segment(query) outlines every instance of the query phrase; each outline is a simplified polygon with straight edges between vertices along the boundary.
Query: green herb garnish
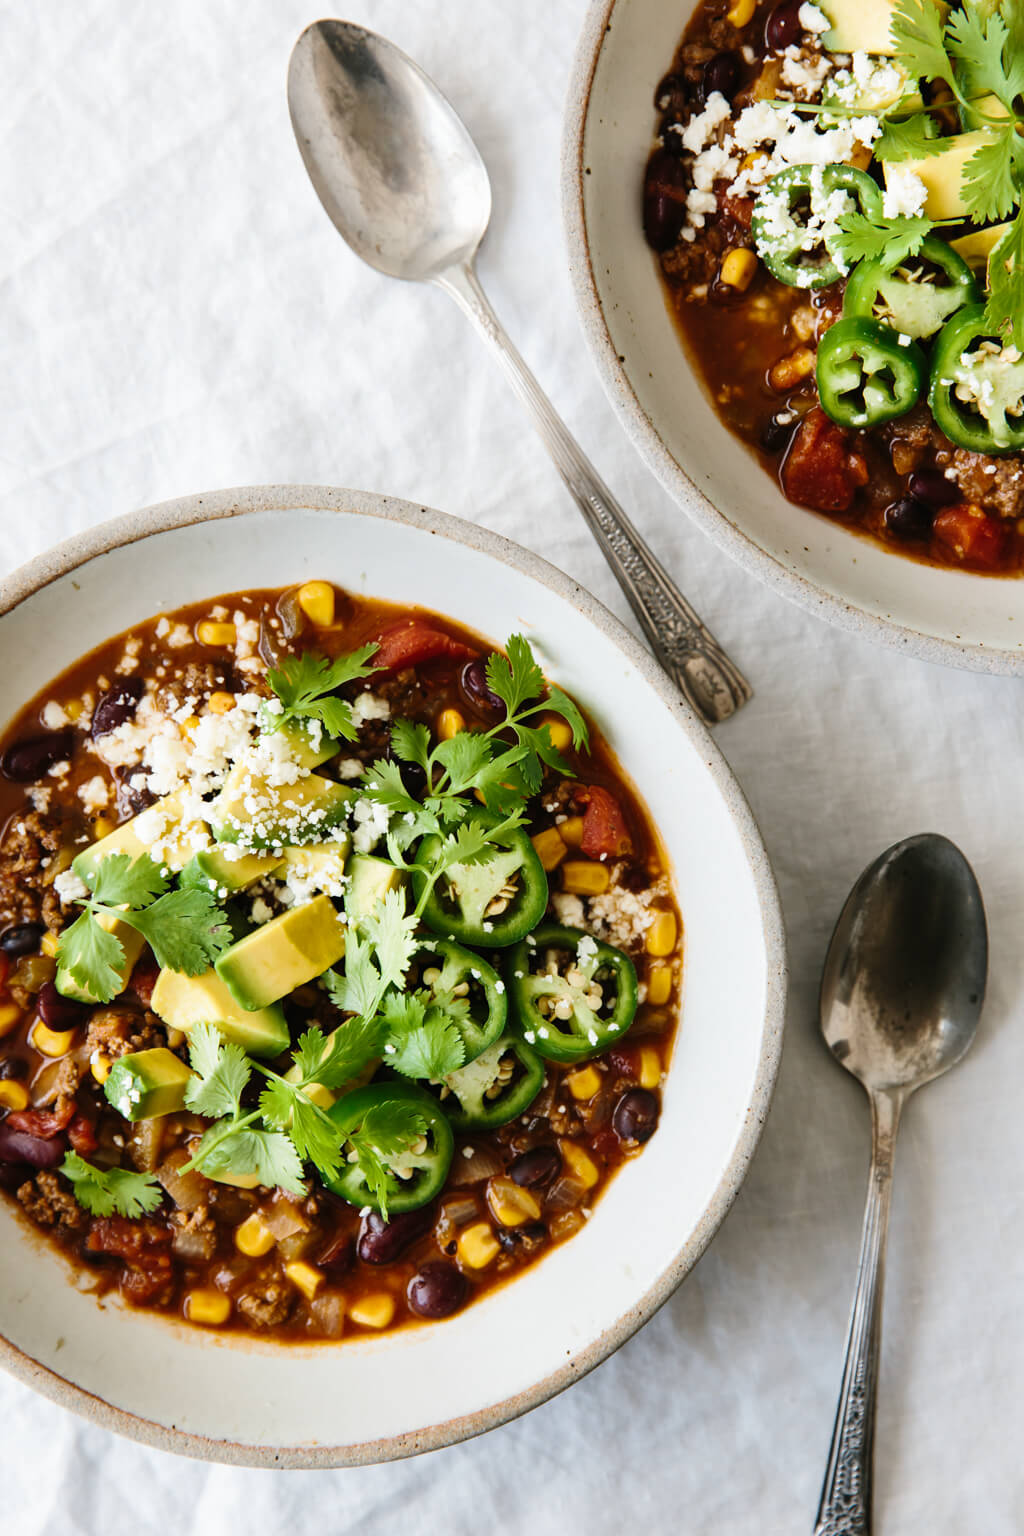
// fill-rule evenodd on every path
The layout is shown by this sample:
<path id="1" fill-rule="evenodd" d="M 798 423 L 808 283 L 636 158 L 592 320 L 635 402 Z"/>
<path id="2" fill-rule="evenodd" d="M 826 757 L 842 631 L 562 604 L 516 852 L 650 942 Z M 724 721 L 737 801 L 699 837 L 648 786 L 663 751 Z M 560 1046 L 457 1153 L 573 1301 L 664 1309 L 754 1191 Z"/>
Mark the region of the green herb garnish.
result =
<path id="1" fill-rule="evenodd" d="M 68 1152 L 59 1171 L 71 1182 L 75 1199 L 90 1213 L 99 1216 L 119 1215 L 133 1220 L 153 1210 L 160 1204 L 164 1191 L 153 1176 L 119 1168 L 101 1169 L 87 1162 L 75 1152 Z"/>
<path id="2" fill-rule="evenodd" d="M 328 737 L 352 740 L 357 736 L 350 703 L 335 696 L 336 690 L 347 683 L 367 677 L 376 669 L 365 664 L 378 650 L 378 643 L 371 642 L 333 660 L 318 652 L 309 652 L 284 660 L 279 668 L 267 671 L 267 681 L 281 704 L 280 710 L 263 709 L 263 728 L 270 734 L 290 720 L 318 721 Z"/>

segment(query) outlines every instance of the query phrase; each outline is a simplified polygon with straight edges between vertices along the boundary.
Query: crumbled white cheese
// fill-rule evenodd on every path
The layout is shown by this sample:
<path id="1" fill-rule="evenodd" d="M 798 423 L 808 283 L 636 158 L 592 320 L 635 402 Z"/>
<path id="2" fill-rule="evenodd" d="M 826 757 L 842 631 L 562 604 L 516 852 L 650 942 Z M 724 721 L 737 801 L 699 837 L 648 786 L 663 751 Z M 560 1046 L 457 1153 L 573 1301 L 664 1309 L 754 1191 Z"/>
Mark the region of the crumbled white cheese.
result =
<path id="1" fill-rule="evenodd" d="M 64 708 L 55 700 L 50 700 L 44 705 L 40 718 L 45 728 L 49 730 L 57 730 L 69 724 L 70 720 Z"/>
<path id="2" fill-rule="evenodd" d="M 585 921 L 585 912 L 582 900 L 579 896 L 570 893 L 558 892 L 551 892 L 551 901 L 560 924 L 573 927 L 582 927 Z"/>
<path id="3" fill-rule="evenodd" d="M 391 713 L 390 703 L 386 700 L 367 691 L 357 696 L 352 705 L 352 722 L 358 730 L 368 720 L 384 720 L 389 718 Z"/>
<path id="4" fill-rule="evenodd" d="M 831 24 L 829 19 L 819 7 L 808 0 L 804 0 L 798 11 L 798 20 L 804 31 L 818 35 L 831 29 Z"/>
<path id="5" fill-rule="evenodd" d="M 358 758 L 346 758 L 340 760 L 336 765 L 338 776 L 341 780 L 348 781 L 355 780 L 361 776 L 364 766 Z"/>
<path id="6" fill-rule="evenodd" d="M 913 217 L 922 213 L 929 191 L 921 178 L 910 167 L 897 163 L 886 166 L 886 184 L 883 196 L 883 212 L 886 218 L 894 218 L 902 216 Z"/>
<path id="7" fill-rule="evenodd" d="M 370 852 L 387 832 L 389 819 L 387 808 L 379 802 L 362 797 L 356 801 L 353 810 L 353 830 L 352 835 L 353 847 L 357 852 L 366 853 Z"/>
<path id="8" fill-rule="evenodd" d="M 69 869 L 57 875 L 53 882 L 53 887 L 62 904 L 66 905 L 86 897 L 89 893 L 87 885 L 75 874 Z"/>
<path id="9" fill-rule="evenodd" d="M 657 887 L 637 893 L 613 885 L 607 892 L 590 898 L 588 904 L 589 926 L 595 927 L 601 935 L 619 947 L 626 947 L 642 938 L 655 919 L 656 914 L 651 905 L 658 893 Z"/>
<path id="10" fill-rule="evenodd" d="M 77 792 L 85 810 L 90 813 L 98 812 L 109 803 L 110 793 L 110 787 L 107 780 L 100 775 L 96 775 L 79 786 Z"/>

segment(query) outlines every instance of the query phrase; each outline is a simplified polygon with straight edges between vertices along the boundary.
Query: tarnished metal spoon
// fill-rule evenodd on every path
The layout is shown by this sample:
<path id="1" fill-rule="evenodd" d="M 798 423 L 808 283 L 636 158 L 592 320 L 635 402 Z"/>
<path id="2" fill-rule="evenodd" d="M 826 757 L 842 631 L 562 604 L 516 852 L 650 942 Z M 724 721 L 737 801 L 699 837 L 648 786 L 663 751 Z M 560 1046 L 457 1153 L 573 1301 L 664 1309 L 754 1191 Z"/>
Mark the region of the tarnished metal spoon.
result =
<path id="1" fill-rule="evenodd" d="M 486 168 L 464 124 L 430 79 L 393 44 L 364 28 L 336 19 L 311 24 L 295 45 L 289 66 L 288 98 L 293 126 L 307 171 L 330 218 L 355 253 L 380 272 L 400 279 L 435 283 L 451 295 L 491 343 L 605 555 L 660 662 L 698 712 L 711 724 L 727 718 L 751 697 L 751 687 L 691 607 L 594 470 L 511 343 L 480 287 L 473 264 L 491 214 L 491 191 Z"/>
<path id="2" fill-rule="evenodd" d="M 820 1024 L 826 1043 L 837 1060 L 863 1084 L 871 1102 L 873 1135 L 871 1169 L 854 1302 L 850 1320 L 845 1366 L 830 1453 L 814 1536 L 867 1536 L 871 1528 L 871 1478 L 885 1255 L 895 1141 L 902 1107 L 912 1092 L 958 1063 L 973 1041 L 984 995 L 987 971 L 987 929 L 981 893 L 970 865 L 956 846 L 942 836 L 924 833 L 892 846 L 861 875 L 846 901 L 830 943 L 820 988 Z"/>

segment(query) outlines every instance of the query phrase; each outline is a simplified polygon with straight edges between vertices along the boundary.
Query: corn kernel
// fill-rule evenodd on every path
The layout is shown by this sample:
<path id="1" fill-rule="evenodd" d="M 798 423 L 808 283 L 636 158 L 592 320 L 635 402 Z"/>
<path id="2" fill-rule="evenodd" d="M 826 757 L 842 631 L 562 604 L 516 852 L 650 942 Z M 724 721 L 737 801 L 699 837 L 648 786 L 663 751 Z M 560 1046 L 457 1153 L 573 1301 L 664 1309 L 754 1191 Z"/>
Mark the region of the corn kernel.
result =
<path id="1" fill-rule="evenodd" d="M 848 156 L 846 163 L 858 169 L 866 170 L 870 164 L 873 157 L 873 152 L 870 147 L 863 145 L 856 145 Z"/>
<path id="2" fill-rule="evenodd" d="M 654 957 L 666 957 L 675 950 L 677 938 L 677 921 L 674 913 L 670 911 L 660 911 L 647 931 L 645 946 L 648 954 Z"/>
<path id="3" fill-rule="evenodd" d="M 0 1039 L 13 1031 L 19 1025 L 22 1015 L 20 1008 L 15 1003 L 0 1004 Z"/>
<path id="4" fill-rule="evenodd" d="M 76 1033 L 74 1028 L 64 1031 L 52 1031 L 41 1019 L 37 1019 L 29 1037 L 30 1044 L 43 1055 L 54 1058 L 63 1057 L 70 1049 Z"/>
<path id="5" fill-rule="evenodd" d="M 102 1086 L 109 1075 L 112 1064 L 111 1058 L 104 1053 L 96 1051 L 90 1061 L 90 1071 L 96 1082 Z"/>
<path id="6" fill-rule="evenodd" d="M 232 623 L 221 623 L 209 620 L 204 620 L 199 623 L 196 631 L 197 637 L 201 645 L 209 647 L 222 648 L 234 648 L 237 637 L 236 626 Z"/>
<path id="7" fill-rule="evenodd" d="M 563 753 L 569 750 L 572 745 L 572 730 L 568 722 L 559 716 L 544 714 L 539 718 L 538 725 L 547 727 L 552 744 L 558 752 Z"/>
<path id="8" fill-rule="evenodd" d="M 275 1245 L 276 1239 L 265 1223 L 259 1212 L 254 1212 L 235 1229 L 234 1236 L 235 1247 L 247 1257 L 261 1257 L 268 1253 Z"/>
<path id="9" fill-rule="evenodd" d="M 558 831 L 563 840 L 568 846 L 575 847 L 580 846 L 583 832 L 583 818 L 575 815 L 558 824 Z"/>
<path id="10" fill-rule="evenodd" d="M 758 268 L 758 260 L 754 252 L 746 248 L 734 248 L 727 252 L 722 262 L 719 275 L 721 283 L 743 293 L 749 286 Z"/>
<path id="11" fill-rule="evenodd" d="M 533 846 L 545 871 L 549 872 L 556 868 L 567 853 L 567 847 L 557 827 L 550 827 L 532 837 Z"/>
<path id="12" fill-rule="evenodd" d="M 29 1101 L 28 1091 L 23 1084 L 12 1079 L 0 1080 L 0 1107 L 15 1111 L 20 1111 L 25 1109 Z"/>
<path id="13" fill-rule="evenodd" d="M 565 863 L 562 870 L 563 888 L 566 892 L 582 895 L 596 895 L 604 893 L 610 886 L 610 872 L 604 864 L 582 860 L 573 860 Z"/>
<path id="14" fill-rule="evenodd" d="M 116 823 L 108 817 L 100 816 L 95 819 L 93 823 L 93 832 L 97 840 L 107 836 L 116 829 Z M 56 939 L 54 945 L 54 952 L 56 947 Z M 48 952 L 45 949 L 45 940 L 44 943 L 44 952 Z"/>
<path id="15" fill-rule="evenodd" d="M 185 1299 L 185 1314 L 190 1322 L 211 1326 L 219 1326 L 227 1320 L 231 1311 L 231 1299 L 224 1293 L 212 1288 L 198 1288 L 187 1292 Z"/>
<path id="16" fill-rule="evenodd" d="M 322 581 L 311 581 L 300 586 L 297 594 L 299 606 L 312 623 L 318 627 L 325 628 L 333 625 L 335 614 L 335 591 L 329 583 Z"/>
<path id="17" fill-rule="evenodd" d="M 199 717 L 193 713 L 181 724 L 180 729 L 182 736 L 191 741 L 194 736 L 195 731 L 199 724 Z"/>
<path id="18" fill-rule="evenodd" d="M 80 718 L 83 712 L 83 705 L 81 700 L 69 700 L 64 706 L 64 711 L 70 721 L 75 722 Z"/>
<path id="19" fill-rule="evenodd" d="M 644 1046 L 640 1052 L 638 1070 L 638 1080 L 641 1087 L 650 1090 L 657 1087 L 661 1078 L 661 1060 L 657 1050 L 649 1046 Z"/>
<path id="20" fill-rule="evenodd" d="M 484 1222 L 478 1222 L 464 1228 L 460 1234 L 457 1243 L 458 1257 L 465 1266 L 474 1269 L 482 1269 L 491 1263 L 500 1251 L 500 1247 L 489 1225 Z"/>
<path id="21" fill-rule="evenodd" d="M 775 363 L 768 372 L 768 380 L 772 389 L 778 392 L 784 392 L 794 387 L 814 371 L 816 359 L 815 351 L 807 346 L 802 346 Z"/>
<path id="22" fill-rule="evenodd" d="M 573 1097 L 579 1101 L 586 1101 L 592 1098 L 599 1091 L 601 1084 L 601 1076 L 594 1066 L 587 1066 L 569 1075 L 566 1079 L 567 1085 Z"/>
<path id="23" fill-rule="evenodd" d="M 465 720 L 461 712 L 453 708 L 449 708 L 442 711 L 438 718 L 436 728 L 439 739 L 444 740 L 450 739 L 465 729 Z"/>
<path id="24" fill-rule="evenodd" d="M 727 13 L 727 19 L 733 27 L 739 29 L 747 25 L 753 17 L 756 0 L 734 0 L 733 4 Z"/>
<path id="25" fill-rule="evenodd" d="M 568 1139 L 561 1139 L 558 1144 L 570 1176 L 586 1189 L 590 1189 L 598 1182 L 600 1175 L 596 1165 L 584 1149 L 577 1143 Z"/>
<path id="26" fill-rule="evenodd" d="M 539 1220 L 541 1212 L 540 1205 L 535 1195 L 529 1189 L 518 1186 L 510 1177 L 496 1176 L 489 1180 L 486 1193 L 487 1203 L 496 1220 L 504 1227 L 508 1228 Z"/>
<path id="27" fill-rule="evenodd" d="M 741 172 L 751 170 L 760 160 L 768 158 L 765 150 L 754 150 L 747 153 L 742 160 L 740 164 L 740 168 Z"/>
<path id="28" fill-rule="evenodd" d="M 672 967 L 668 965 L 659 964 L 650 966 L 647 981 L 646 1001 L 654 1006 L 663 1006 L 668 1002 L 671 995 L 673 979 Z"/>
<path id="29" fill-rule="evenodd" d="M 40 947 L 42 953 L 52 958 L 56 956 L 58 941 L 58 935 L 48 931 L 44 936 L 41 942 Z"/>
<path id="30" fill-rule="evenodd" d="M 365 1327 L 380 1329 L 386 1328 L 394 1318 L 395 1306 L 394 1298 L 388 1293 L 381 1292 L 364 1296 L 350 1306 L 348 1310 L 348 1316 L 352 1321 Z"/>
<path id="31" fill-rule="evenodd" d="M 284 1266 L 285 1275 L 303 1294 L 310 1301 L 314 1300 L 324 1283 L 324 1275 L 318 1270 L 301 1260 L 297 1260 Z"/>
<path id="32" fill-rule="evenodd" d="M 235 708 L 235 697 L 229 692 L 217 690 L 208 698 L 208 708 L 212 714 L 225 714 Z"/>

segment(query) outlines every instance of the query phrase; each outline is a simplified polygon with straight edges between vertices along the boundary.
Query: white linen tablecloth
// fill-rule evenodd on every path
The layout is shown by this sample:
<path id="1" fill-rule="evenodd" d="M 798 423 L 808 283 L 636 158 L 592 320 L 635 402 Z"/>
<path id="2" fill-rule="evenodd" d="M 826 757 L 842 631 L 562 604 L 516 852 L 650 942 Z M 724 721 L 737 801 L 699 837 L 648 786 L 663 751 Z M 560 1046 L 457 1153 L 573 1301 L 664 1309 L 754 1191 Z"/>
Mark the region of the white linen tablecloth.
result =
<path id="1" fill-rule="evenodd" d="M 639 1336 L 568 1394 L 479 1440 L 392 1466 L 309 1474 L 244 1471 L 191 1463 L 112 1437 L 0 1378 L 3 1529 L 22 1536 L 97 1536 L 113 1528 L 194 1536 L 239 1527 L 256 1536 L 290 1530 L 459 1536 L 483 1529 L 560 1536 L 566 1531 L 781 1536 L 810 1530 L 834 1412 L 867 1170 L 869 1117 L 859 1088 L 828 1060 L 816 1036 L 815 993 L 825 943 L 849 884 L 885 845 L 919 829 L 944 831 L 967 851 L 983 885 L 991 926 L 991 989 L 977 1045 L 965 1064 L 910 1105 L 901 1137 L 891 1246 L 876 1470 L 880 1536 L 1010 1536 L 1023 1528 L 1021 1459 L 1024 1087 L 1021 821 L 1024 720 L 1019 683 L 930 667 L 834 631 L 775 596 L 710 546 L 657 485 L 628 444 L 597 381 L 577 321 L 566 271 L 558 186 L 562 104 L 584 0 L 350 0 L 346 14 L 391 35 L 445 88 L 477 138 L 494 181 L 495 212 L 480 271 L 510 331 L 600 470 L 756 686 L 756 700 L 717 736 L 753 803 L 781 886 L 791 940 L 792 986 L 786 1047 L 775 1105 L 751 1174 L 720 1234 L 691 1278 Z M 335 235 L 307 183 L 289 126 L 283 83 L 291 43 L 318 11 L 305 0 L 0 0 L 0 563 L 5 571 L 73 531 L 147 503 L 201 489 L 264 482 L 319 482 L 396 493 L 480 522 L 545 554 L 630 621 L 618 589 L 498 371 L 444 295 L 385 281 L 360 265 Z"/>

